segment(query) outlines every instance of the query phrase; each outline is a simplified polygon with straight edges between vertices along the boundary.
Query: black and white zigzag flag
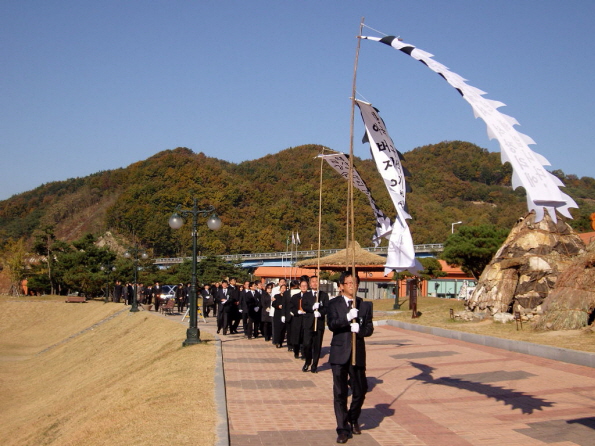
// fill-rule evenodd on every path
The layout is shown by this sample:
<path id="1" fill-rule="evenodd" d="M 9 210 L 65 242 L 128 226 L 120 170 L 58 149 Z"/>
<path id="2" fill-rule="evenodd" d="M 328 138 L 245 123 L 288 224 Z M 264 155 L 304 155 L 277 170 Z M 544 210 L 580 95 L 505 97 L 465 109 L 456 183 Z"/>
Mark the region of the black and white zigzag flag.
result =
<path id="1" fill-rule="evenodd" d="M 449 84 L 455 88 L 472 107 L 475 117 L 481 117 L 487 125 L 489 139 L 495 138 L 500 142 L 502 162 L 510 162 L 513 168 L 512 189 L 523 186 L 527 193 L 527 203 L 529 210 L 535 211 L 537 222 L 543 218 L 545 208 L 553 220 L 557 221 L 556 210 L 568 218 L 572 218 L 568 208 L 578 208 L 574 200 L 558 188 L 565 186 L 557 177 L 545 170 L 543 165 L 551 165 L 543 156 L 533 151 L 528 145 L 535 143 L 530 137 L 519 132 L 513 127 L 519 123 L 514 118 L 501 113 L 496 109 L 505 105 L 501 102 L 482 98 L 487 93 L 465 83 L 466 79 L 457 74 L 450 71 L 447 67 L 432 59 L 433 55 L 401 41 L 392 35 L 382 38 L 361 36 L 362 39 L 377 41 L 389 45 L 419 61 L 444 78 Z"/>

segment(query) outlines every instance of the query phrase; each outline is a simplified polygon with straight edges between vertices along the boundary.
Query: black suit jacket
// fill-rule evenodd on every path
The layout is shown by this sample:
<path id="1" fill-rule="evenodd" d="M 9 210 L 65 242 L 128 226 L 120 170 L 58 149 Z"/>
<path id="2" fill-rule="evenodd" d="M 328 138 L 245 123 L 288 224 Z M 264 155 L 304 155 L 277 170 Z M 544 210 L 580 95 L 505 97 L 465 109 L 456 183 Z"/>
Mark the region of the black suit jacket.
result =
<path id="1" fill-rule="evenodd" d="M 285 322 L 289 324 L 292 320 L 292 315 L 291 302 L 292 294 L 295 294 L 296 291 L 299 292 L 299 290 L 293 289 L 289 289 L 284 292 L 281 301 L 282 306 L 283 304 L 283 316 L 285 316 Z"/>
<path id="2" fill-rule="evenodd" d="M 329 297 L 327 293 L 323 291 L 316 291 L 318 298 L 319 307 L 318 310 L 321 315 L 318 319 L 317 326 L 317 331 L 324 331 L 326 323 L 325 318 L 328 309 Z M 313 295 L 313 291 L 309 290 L 312 295 L 312 300 L 307 300 L 304 307 L 304 301 L 302 304 L 304 308 L 304 311 L 313 313 L 314 311 L 312 307 L 316 301 L 316 299 Z"/>
<path id="3" fill-rule="evenodd" d="M 313 295 L 310 291 L 307 291 L 302 295 L 301 291 L 292 296 L 290 302 L 290 311 L 293 312 L 294 316 L 297 316 L 300 304 L 300 298 L 302 310 L 306 313 L 300 316 L 303 318 L 302 325 L 305 330 L 311 330 L 313 325 L 314 316 L 312 307 L 315 302 L 315 299 Z"/>
<path id="4" fill-rule="evenodd" d="M 261 313 L 261 320 L 264 322 L 272 322 L 272 318 L 267 310 L 268 309 L 272 306 L 272 296 L 266 291 L 264 291 L 261 296 L 261 305 L 262 307 L 260 311 Z"/>
<path id="5" fill-rule="evenodd" d="M 260 317 L 261 306 L 259 293 L 257 291 L 247 290 L 244 295 L 244 303 L 249 316 L 254 320 Z M 258 313 L 254 308 L 259 308 Z"/>
<path id="6" fill-rule="evenodd" d="M 225 295 L 223 287 L 219 289 L 216 299 L 216 302 L 218 306 L 218 313 L 222 311 L 226 313 L 229 313 L 235 304 L 235 300 L 233 296 L 233 293 L 228 286 L 227 290 Z"/>
<path id="7" fill-rule="evenodd" d="M 329 328 L 333 333 L 329 361 L 332 364 L 345 364 L 350 361 L 351 353 L 352 337 L 350 323 L 347 318 L 348 311 L 348 307 L 343 296 L 340 295 L 329 301 L 327 312 L 327 319 Z M 355 306 L 359 309 L 358 318 L 360 326 L 359 333 L 356 334 L 356 365 L 364 368 L 366 364 L 365 337 L 371 336 L 374 330 L 372 317 L 373 315 L 373 306 L 371 302 L 366 302 L 357 296 Z"/>

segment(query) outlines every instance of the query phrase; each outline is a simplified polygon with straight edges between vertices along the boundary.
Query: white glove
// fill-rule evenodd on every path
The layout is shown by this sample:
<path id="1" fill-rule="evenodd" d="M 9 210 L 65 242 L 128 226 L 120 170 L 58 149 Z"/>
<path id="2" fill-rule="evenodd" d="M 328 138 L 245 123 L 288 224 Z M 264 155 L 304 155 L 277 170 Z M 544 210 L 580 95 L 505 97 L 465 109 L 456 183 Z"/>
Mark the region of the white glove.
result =
<path id="1" fill-rule="evenodd" d="M 320 308 L 320 304 L 319 302 L 315 302 L 313 305 L 313 310 L 318 310 L 319 306 Z"/>
<path id="2" fill-rule="evenodd" d="M 302 310 L 298 310 L 298 314 L 301 315 L 306 314 L 306 312 Z"/>
<path id="3" fill-rule="evenodd" d="M 316 310 L 314 312 L 314 316 L 315 318 L 319 318 L 321 317 L 321 313 Z"/>
<path id="4" fill-rule="evenodd" d="M 358 314 L 358 310 L 355 308 L 353 308 L 348 312 L 347 316 L 347 320 L 350 321 L 357 318 Z"/>
<path id="5" fill-rule="evenodd" d="M 254 307 L 254 311 L 257 312 L 259 311 L 259 307 Z"/>
<path id="6" fill-rule="evenodd" d="M 285 316 L 282 316 L 281 318 L 281 322 L 284 323 L 285 323 Z"/>
<path id="7" fill-rule="evenodd" d="M 351 324 L 351 332 L 355 333 L 359 333 L 359 323 L 355 322 L 354 322 L 352 323 Z"/>
<path id="8" fill-rule="evenodd" d="M 241 313 L 244 311 L 241 309 L 239 309 L 239 312 Z"/>
<path id="9" fill-rule="evenodd" d="M 293 312 L 290 312 L 290 315 L 293 316 L 294 316 Z"/>
<path id="10" fill-rule="evenodd" d="M 227 299 L 222 299 L 221 302 L 223 304 L 225 304 L 227 301 Z"/>

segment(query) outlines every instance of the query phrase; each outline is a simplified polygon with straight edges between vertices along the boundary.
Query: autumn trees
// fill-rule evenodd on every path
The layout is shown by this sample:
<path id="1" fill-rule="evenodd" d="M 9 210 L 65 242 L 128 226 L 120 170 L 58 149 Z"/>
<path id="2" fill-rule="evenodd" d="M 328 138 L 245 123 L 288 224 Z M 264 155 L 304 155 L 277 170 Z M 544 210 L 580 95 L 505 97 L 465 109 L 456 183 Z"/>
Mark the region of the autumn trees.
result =
<path id="1" fill-rule="evenodd" d="M 72 242 L 88 233 L 99 235 L 108 230 L 127 240 L 135 239 L 156 256 L 185 256 L 190 254 L 191 240 L 190 230 L 172 231 L 166 222 L 178 204 L 187 207 L 197 198 L 200 205 L 214 205 L 224 225 L 217 233 L 205 230 L 199 234 L 199 250 L 201 254 L 229 254 L 286 250 L 288 234 L 299 230 L 303 248 L 317 247 L 320 162 L 316 157 L 323 148 L 317 145 L 304 145 L 286 149 L 259 159 L 236 163 L 225 161 L 183 148 L 163 151 L 125 168 L 101 172 L 85 177 L 50 183 L 0 202 L 0 249 L 10 240 L 24 239 L 26 246 L 33 245 L 35 232 L 51 226 L 57 240 Z M 526 202 L 522 188 L 513 191 L 510 186 L 511 167 L 500 162 L 500 155 L 463 141 L 446 141 L 405 152 L 404 165 L 412 174 L 408 180 L 413 189 L 407 198 L 409 211 L 413 218 L 409 222 L 414 244 L 443 243 L 451 233 L 451 222 L 463 220 L 469 226 L 493 225 L 508 230 L 526 211 Z M 347 182 L 327 165 L 323 164 L 321 248 L 341 248 L 345 246 L 346 198 Z M 566 190 L 578 203 L 581 208 L 570 210 L 576 218 L 568 223 L 579 230 L 590 231 L 590 215 L 595 212 L 595 179 L 581 178 L 554 171 L 567 185 Z M 372 160 L 355 157 L 355 165 L 382 210 L 390 217 L 395 211 L 383 182 Z M 375 222 L 367 198 L 358 192 L 355 196 L 355 221 L 356 239 L 363 246 L 370 246 Z M 53 273 L 50 259 L 46 279 L 51 286 Z"/>

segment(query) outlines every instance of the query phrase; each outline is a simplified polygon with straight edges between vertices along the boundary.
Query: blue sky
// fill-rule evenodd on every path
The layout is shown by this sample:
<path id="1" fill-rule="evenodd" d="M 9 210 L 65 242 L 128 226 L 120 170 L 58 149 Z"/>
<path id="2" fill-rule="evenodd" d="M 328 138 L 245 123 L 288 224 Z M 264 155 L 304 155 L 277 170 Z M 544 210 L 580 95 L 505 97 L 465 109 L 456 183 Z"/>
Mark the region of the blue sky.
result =
<path id="1" fill-rule="evenodd" d="M 538 0 L 514 1 L 441 0 L 311 1 L 252 0 L 248 1 L 195 0 L 0 1 L 0 149 L 4 169 L 0 179 L 0 199 L 55 181 L 126 166 L 163 150 L 184 146 L 233 163 L 254 159 L 295 146 L 314 143 L 349 152 L 352 75 L 360 18 L 370 27 L 387 35 L 399 35 L 405 41 L 433 54 L 435 59 L 467 79 L 469 84 L 489 93 L 484 97 L 508 104 L 499 110 L 516 118 L 522 124 L 516 128 L 538 142 L 532 149 L 548 158 L 553 168 L 581 176 L 595 176 L 595 152 L 591 147 L 595 138 L 594 31 L 595 2 Z M 416 147 L 446 140 L 467 140 L 493 151 L 499 151 L 498 143 L 488 139 L 483 121 L 474 119 L 470 106 L 444 80 L 418 62 L 385 45 L 362 40 L 357 81 L 359 97 L 378 107 L 397 147 L 404 153 Z M 364 128 L 356 112 L 355 155 L 369 157 L 368 146 L 360 143 Z M 366 28 L 363 34 L 380 35 Z"/>

